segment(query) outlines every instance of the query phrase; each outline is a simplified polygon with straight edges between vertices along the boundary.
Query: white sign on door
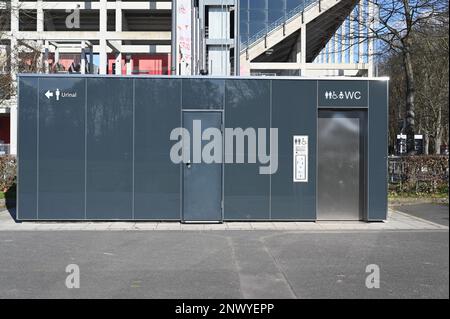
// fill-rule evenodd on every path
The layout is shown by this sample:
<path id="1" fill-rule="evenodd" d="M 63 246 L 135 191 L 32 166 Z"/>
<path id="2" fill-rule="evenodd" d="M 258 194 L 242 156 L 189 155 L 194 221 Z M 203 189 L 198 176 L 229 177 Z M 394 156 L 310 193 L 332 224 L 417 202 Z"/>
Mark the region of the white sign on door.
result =
<path id="1" fill-rule="evenodd" d="M 308 182 L 308 136 L 304 135 L 294 135 L 293 138 L 293 182 Z"/>

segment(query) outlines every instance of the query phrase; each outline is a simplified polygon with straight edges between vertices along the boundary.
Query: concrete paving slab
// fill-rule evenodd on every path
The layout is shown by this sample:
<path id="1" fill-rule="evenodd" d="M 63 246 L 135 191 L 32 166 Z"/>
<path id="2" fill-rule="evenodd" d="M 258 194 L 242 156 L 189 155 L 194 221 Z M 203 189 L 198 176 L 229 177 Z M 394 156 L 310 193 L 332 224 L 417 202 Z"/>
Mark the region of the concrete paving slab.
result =
<path id="1" fill-rule="evenodd" d="M 227 222 L 229 223 L 224 223 L 228 229 L 232 230 L 232 229 L 236 230 L 251 229 L 251 223 L 249 222 Z"/>
<path id="2" fill-rule="evenodd" d="M 205 230 L 205 225 L 201 224 L 181 224 L 180 227 L 180 229 L 185 231 L 200 230 Z"/>
<path id="3" fill-rule="evenodd" d="M 205 224 L 204 230 L 227 230 L 226 224 L 222 223 L 220 224 Z"/>
<path id="4" fill-rule="evenodd" d="M 108 226 L 108 230 L 133 230 L 136 223 L 134 222 L 113 222 Z"/>
<path id="5" fill-rule="evenodd" d="M 448 226 L 435 223 L 429 220 L 393 210 L 389 210 L 388 219 L 383 222 L 373 222 L 369 223 L 363 222 L 341 221 L 296 222 L 225 222 L 221 224 L 184 224 L 177 222 L 127 222 L 121 221 L 103 222 L 99 221 L 73 222 L 44 222 L 40 221 L 36 222 L 16 222 L 7 211 L 0 212 L 0 230 L 21 231 L 44 230 L 85 230 L 104 231 L 108 230 L 112 231 L 155 230 L 211 231 L 218 230 L 277 230 L 282 231 L 286 230 L 299 231 L 328 231 L 351 230 L 359 231 L 364 230 L 372 230 L 376 231 L 389 230 L 448 230 Z"/>
<path id="6" fill-rule="evenodd" d="M 108 230 L 108 229 L 111 225 L 114 222 L 93 222 L 88 225 L 87 226 L 84 230 Z"/>
<path id="7" fill-rule="evenodd" d="M 158 224 L 157 222 L 149 222 L 151 223 L 145 222 L 137 222 L 136 224 L 135 222 L 134 228 L 137 230 L 155 230 Z"/>
<path id="8" fill-rule="evenodd" d="M 273 222 L 250 222 L 252 229 L 259 230 L 264 230 L 275 229 L 275 223 Z"/>
<path id="9" fill-rule="evenodd" d="M 166 223 L 162 222 L 157 224 L 156 230 L 181 230 L 181 224 L 176 222 Z"/>

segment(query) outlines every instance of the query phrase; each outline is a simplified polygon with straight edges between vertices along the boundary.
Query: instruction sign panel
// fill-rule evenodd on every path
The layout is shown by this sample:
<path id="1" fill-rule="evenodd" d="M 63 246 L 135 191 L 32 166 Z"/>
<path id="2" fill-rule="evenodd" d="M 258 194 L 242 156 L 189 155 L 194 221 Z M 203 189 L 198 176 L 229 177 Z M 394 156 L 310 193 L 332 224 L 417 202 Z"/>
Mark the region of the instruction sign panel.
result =
<path id="1" fill-rule="evenodd" d="M 293 182 L 308 182 L 308 135 L 294 135 L 293 138 Z"/>

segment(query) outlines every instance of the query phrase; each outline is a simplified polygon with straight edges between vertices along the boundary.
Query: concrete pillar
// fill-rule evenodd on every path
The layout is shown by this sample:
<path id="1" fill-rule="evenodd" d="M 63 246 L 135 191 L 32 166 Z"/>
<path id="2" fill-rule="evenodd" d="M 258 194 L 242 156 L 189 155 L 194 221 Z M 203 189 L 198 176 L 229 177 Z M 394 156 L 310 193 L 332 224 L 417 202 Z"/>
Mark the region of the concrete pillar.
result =
<path id="1" fill-rule="evenodd" d="M 107 54 L 106 50 L 107 48 L 106 39 L 102 38 L 100 39 L 99 40 L 99 74 L 107 74 Z"/>
<path id="2" fill-rule="evenodd" d="M 122 15 L 121 0 L 117 0 L 116 2 L 115 19 L 115 28 L 116 32 L 121 32 L 122 30 Z M 115 62 L 115 74 L 117 75 L 121 75 L 122 73 L 122 54 L 123 53 L 120 52 L 116 53 Z M 122 41 L 117 41 L 117 47 L 121 50 Z"/>
<path id="3" fill-rule="evenodd" d="M 301 38 L 301 34 L 300 34 L 297 39 L 297 41 L 295 47 L 295 52 L 292 53 L 295 53 L 295 56 L 291 57 L 293 58 L 292 61 L 294 61 L 298 63 L 299 65 L 301 62 L 301 44 L 302 40 Z"/>
<path id="4" fill-rule="evenodd" d="M 10 104 L 10 154 L 12 155 L 16 155 L 17 153 L 17 100 Z"/>
<path id="5" fill-rule="evenodd" d="M 9 50 L 11 75 L 13 88 L 13 95 L 10 102 L 10 154 L 15 155 L 17 154 L 17 97 L 16 93 L 17 83 L 17 73 L 19 72 L 18 65 L 18 47 L 17 40 L 15 36 L 19 30 L 19 0 L 11 0 L 11 13 L 10 20 L 11 24 L 10 28 L 11 30 L 12 36 L 10 40 L 10 46 Z"/>
<path id="6" fill-rule="evenodd" d="M 54 63 L 55 65 L 59 63 L 60 54 L 59 49 L 56 45 L 55 47 L 54 59 Z"/>
<path id="7" fill-rule="evenodd" d="M 126 65 L 126 75 L 131 75 L 132 73 L 132 60 L 131 55 L 127 54 L 126 57 L 125 61 Z"/>
<path id="8" fill-rule="evenodd" d="M 106 51 L 107 47 L 106 43 L 107 21 L 107 0 L 100 0 L 100 26 L 99 31 L 100 29 L 99 50 L 99 73 L 102 74 L 107 74 L 107 53 Z"/>
<path id="9" fill-rule="evenodd" d="M 85 41 L 81 41 L 81 48 L 80 65 L 80 72 L 81 74 L 85 74 L 86 66 L 86 51 L 85 49 L 86 45 Z"/>
<path id="10" fill-rule="evenodd" d="M 307 66 L 306 61 L 306 24 L 303 24 L 300 31 L 301 45 L 301 76 L 306 76 L 307 72 L 306 67 Z"/>
<path id="11" fill-rule="evenodd" d="M 94 71 L 93 58 L 93 46 L 91 43 L 89 46 L 89 72 L 91 75 Z"/>
<path id="12" fill-rule="evenodd" d="M 47 40 L 45 40 L 44 45 L 44 71 L 47 75 L 49 72 L 49 60 L 48 62 L 49 54 L 49 41 Z"/>
<path id="13" fill-rule="evenodd" d="M 43 32 L 44 30 L 44 16 L 43 11 L 42 0 L 37 0 L 37 11 L 36 24 L 36 28 L 37 32 Z M 44 55 L 43 48 L 43 41 L 38 39 L 37 43 L 38 49 L 40 52 L 40 54 L 38 58 L 38 71 L 41 73 L 44 67 L 43 62 Z"/>
<path id="14" fill-rule="evenodd" d="M 122 73 L 122 54 L 123 53 L 119 52 L 116 54 L 115 63 L 115 74 L 117 75 L 121 75 Z"/>
<path id="15" fill-rule="evenodd" d="M 14 86 L 16 87 L 16 82 L 18 70 L 18 54 L 17 39 L 15 36 L 19 30 L 19 0 L 11 0 L 11 20 L 10 18 L 11 25 L 10 27 L 12 35 L 10 42 L 10 64 L 12 81 Z"/>

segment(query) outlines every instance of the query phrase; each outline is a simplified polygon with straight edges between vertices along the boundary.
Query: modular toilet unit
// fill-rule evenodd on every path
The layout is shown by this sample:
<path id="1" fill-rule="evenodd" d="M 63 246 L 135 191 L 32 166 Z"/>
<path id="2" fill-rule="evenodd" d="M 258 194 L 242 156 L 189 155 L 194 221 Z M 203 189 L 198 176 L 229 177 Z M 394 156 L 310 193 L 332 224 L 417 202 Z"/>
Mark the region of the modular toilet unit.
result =
<path id="1" fill-rule="evenodd" d="M 388 79 L 342 78 L 259 77 L 175 77 L 72 75 L 40 75 L 25 74 L 19 76 L 18 119 L 18 165 L 17 220 L 145 220 L 195 222 L 249 221 L 384 220 L 387 214 L 387 173 Z"/>

